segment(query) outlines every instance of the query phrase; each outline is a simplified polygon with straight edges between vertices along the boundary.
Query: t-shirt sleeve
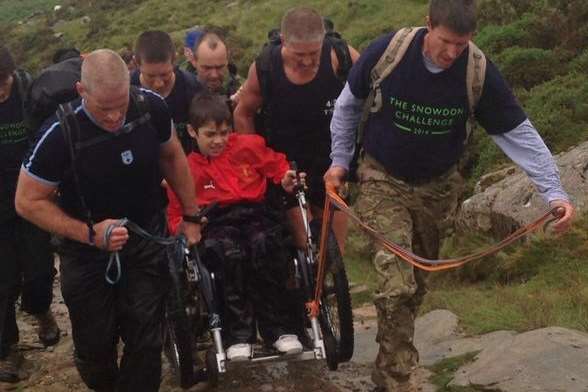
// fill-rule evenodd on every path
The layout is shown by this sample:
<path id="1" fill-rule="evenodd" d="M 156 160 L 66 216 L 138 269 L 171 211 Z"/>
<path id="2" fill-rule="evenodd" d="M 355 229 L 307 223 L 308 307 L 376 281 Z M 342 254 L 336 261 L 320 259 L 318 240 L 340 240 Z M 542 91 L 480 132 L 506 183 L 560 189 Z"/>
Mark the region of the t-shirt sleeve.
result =
<path id="1" fill-rule="evenodd" d="M 500 134 L 513 130 L 528 117 L 520 105 L 509 86 L 500 73 L 495 64 L 488 59 L 482 95 L 475 111 L 475 117 L 480 124 L 488 133 L 493 135 Z"/>
<path id="2" fill-rule="evenodd" d="M 157 132 L 159 140 L 161 144 L 168 142 L 171 137 L 173 124 L 169 110 L 167 105 L 161 96 L 158 95 L 149 90 L 142 89 L 143 93 L 146 94 L 147 98 L 149 101 L 149 111 L 151 115 L 151 121 Z"/>
<path id="3" fill-rule="evenodd" d="M 394 34 L 395 33 L 389 33 L 377 39 L 364 50 L 359 58 L 352 68 L 348 77 L 348 81 L 351 91 L 356 98 L 365 99 L 369 95 L 370 89 L 370 74 L 373 68 L 385 51 L 391 40 Z"/>
<path id="4" fill-rule="evenodd" d="M 27 173 L 37 180 L 48 185 L 56 186 L 62 181 L 66 170 L 69 164 L 69 154 L 59 122 L 55 121 L 46 125 L 39 131 L 38 136 L 35 142 L 31 147 L 24 159 L 22 167 Z"/>

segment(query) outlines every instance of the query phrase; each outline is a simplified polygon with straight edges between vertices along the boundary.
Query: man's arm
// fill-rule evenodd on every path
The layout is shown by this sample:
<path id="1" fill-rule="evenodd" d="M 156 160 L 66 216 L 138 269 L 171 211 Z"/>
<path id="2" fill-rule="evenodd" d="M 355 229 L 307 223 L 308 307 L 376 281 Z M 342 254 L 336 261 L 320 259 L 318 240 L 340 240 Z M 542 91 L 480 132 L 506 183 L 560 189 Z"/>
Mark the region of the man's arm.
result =
<path id="1" fill-rule="evenodd" d="M 118 222 L 113 219 L 108 219 L 94 225 L 95 236 L 93 245 L 90 240 L 90 233 L 86 223 L 71 217 L 67 214 L 56 204 L 55 199 L 56 186 L 43 183 L 33 177 L 22 168 L 18 180 L 15 201 L 15 207 L 19 215 L 45 230 L 84 244 L 92 245 L 111 251 L 121 250 L 128 239 L 128 233 L 125 227 L 117 227 L 112 231 L 108 248 L 105 248 L 104 235 L 109 225 Z"/>
<path id="2" fill-rule="evenodd" d="M 364 101 L 354 96 L 351 91 L 347 83 L 337 99 L 331 124 L 331 153 L 330 155 L 332 162 L 331 166 L 325 174 L 324 181 L 330 183 L 336 187 L 339 187 L 347 171 L 354 154 L 357 128 L 361 119 Z"/>
<path id="3" fill-rule="evenodd" d="M 517 164 L 529 177 L 542 197 L 550 206 L 563 208 L 563 212 L 555 227 L 556 231 L 563 231 L 568 228 L 574 213 L 574 209 L 567 194 L 562 187 L 557 167 L 551 154 L 535 128 L 527 118 L 525 121 L 509 132 L 491 136 L 493 140 L 511 160 Z"/>
<path id="4" fill-rule="evenodd" d="M 199 210 L 196 204 L 195 186 L 193 180 L 186 157 L 178 140 L 174 129 L 172 135 L 169 141 L 161 145 L 160 150 L 160 167 L 163 175 L 169 186 L 173 189 L 179 200 L 184 215 L 195 215 Z M 200 225 L 184 222 L 180 230 L 186 235 L 189 243 L 192 244 L 199 242 L 200 238 Z"/>
<path id="5" fill-rule="evenodd" d="M 238 103 L 234 113 L 234 122 L 236 131 L 240 133 L 256 133 L 254 122 L 255 115 L 263 103 L 263 99 L 257 75 L 255 62 L 250 66 L 247 79 L 241 89 L 239 95 Z"/>

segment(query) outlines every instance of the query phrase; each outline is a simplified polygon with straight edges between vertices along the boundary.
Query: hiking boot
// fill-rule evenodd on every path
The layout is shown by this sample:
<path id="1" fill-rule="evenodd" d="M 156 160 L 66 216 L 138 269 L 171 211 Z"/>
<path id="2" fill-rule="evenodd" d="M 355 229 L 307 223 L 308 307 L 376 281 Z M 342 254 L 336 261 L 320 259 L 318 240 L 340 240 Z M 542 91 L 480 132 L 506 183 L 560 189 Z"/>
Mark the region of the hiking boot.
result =
<path id="1" fill-rule="evenodd" d="M 45 313 L 33 315 L 38 323 L 38 335 L 40 340 L 45 347 L 54 345 L 58 343 L 60 339 L 60 330 L 52 313 L 50 309 Z"/>
<path id="2" fill-rule="evenodd" d="M 4 358 L 0 359 L 0 382 L 13 383 L 20 381 L 19 373 L 19 369 L 24 359 L 21 353 L 17 350 L 16 346 L 12 346 L 8 351 L 8 354 Z"/>

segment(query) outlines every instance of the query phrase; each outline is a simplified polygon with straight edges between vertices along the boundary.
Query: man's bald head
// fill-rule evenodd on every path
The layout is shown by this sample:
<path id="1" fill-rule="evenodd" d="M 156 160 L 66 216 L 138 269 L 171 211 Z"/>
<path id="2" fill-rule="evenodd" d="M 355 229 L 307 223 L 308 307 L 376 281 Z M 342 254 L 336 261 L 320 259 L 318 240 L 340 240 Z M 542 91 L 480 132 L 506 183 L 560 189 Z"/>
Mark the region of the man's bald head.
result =
<path id="1" fill-rule="evenodd" d="M 82 65 L 81 80 L 76 86 L 78 93 L 84 100 L 85 108 L 92 116 L 96 124 L 108 132 L 117 132 L 124 124 L 129 102 L 129 73 L 126 65 L 122 59 L 116 52 L 106 49 L 99 49 L 86 56 Z"/>
<path id="2" fill-rule="evenodd" d="M 109 49 L 100 49 L 92 52 L 84 57 L 81 72 L 81 83 L 88 93 L 93 93 L 96 89 L 105 90 L 110 90 L 129 86 L 130 80 L 127 66 L 120 56 L 115 52 Z"/>

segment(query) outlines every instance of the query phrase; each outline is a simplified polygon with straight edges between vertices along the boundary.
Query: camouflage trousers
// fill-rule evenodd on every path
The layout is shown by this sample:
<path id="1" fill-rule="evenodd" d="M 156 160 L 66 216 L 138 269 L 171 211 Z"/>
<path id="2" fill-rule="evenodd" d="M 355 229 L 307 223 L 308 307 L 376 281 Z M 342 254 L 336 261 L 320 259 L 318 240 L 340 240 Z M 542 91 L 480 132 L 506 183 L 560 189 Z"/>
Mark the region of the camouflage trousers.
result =
<path id="1" fill-rule="evenodd" d="M 452 221 L 463 187 L 463 178 L 456 169 L 452 169 L 443 175 L 426 182 L 411 184 L 391 176 L 372 158 L 366 155 L 358 170 L 360 192 L 354 208 L 362 220 L 384 235 L 390 240 L 423 257 L 434 259 L 438 257 L 440 242 L 444 232 L 452 225 Z M 389 391 L 410 391 L 410 373 L 418 365 L 418 353 L 413 342 L 415 316 L 426 292 L 424 272 L 415 268 L 388 252 L 377 247 L 372 247 L 374 254 L 373 263 L 377 273 L 378 284 L 374 300 L 378 317 L 378 331 L 376 340 L 379 344 L 379 349 L 371 379 L 379 386 Z"/>

